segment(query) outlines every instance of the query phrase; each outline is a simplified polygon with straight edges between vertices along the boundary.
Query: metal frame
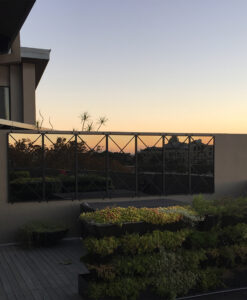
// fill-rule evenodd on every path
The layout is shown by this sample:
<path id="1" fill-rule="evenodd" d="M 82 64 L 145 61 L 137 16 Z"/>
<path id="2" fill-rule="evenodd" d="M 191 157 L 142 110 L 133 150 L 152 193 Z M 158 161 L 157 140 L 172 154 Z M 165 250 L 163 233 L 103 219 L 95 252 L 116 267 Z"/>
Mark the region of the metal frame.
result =
<path id="1" fill-rule="evenodd" d="M 119 153 L 122 153 L 126 146 L 122 149 L 111 136 L 131 136 L 131 142 L 134 138 L 134 151 L 132 154 L 134 159 L 135 185 L 135 190 L 134 192 L 135 196 L 139 196 L 141 191 L 139 189 L 140 172 L 139 171 L 138 156 L 140 155 L 140 151 L 138 151 L 138 141 L 142 141 L 140 137 L 143 136 L 149 136 L 160 137 L 159 141 L 162 143 L 162 150 L 159 146 L 161 157 L 160 163 L 162 164 L 161 168 L 162 172 L 156 173 L 161 175 L 162 179 L 161 185 L 159 189 L 163 195 L 167 195 L 167 182 L 166 177 L 169 176 L 169 172 L 166 167 L 167 162 L 166 160 L 167 146 L 171 137 L 175 136 L 184 138 L 184 140 L 179 144 L 188 145 L 185 152 L 187 156 L 187 172 L 181 175 L 188 176 L 188 194 L 191 194 L 193 190 L 192 183 L 192 176 L 191 167 L 192 169 L 191 144 L 193 141 L 193 137 L 205 137 L 210 138 L 210 142 L 212 141 L 213 156 L 212 159 L 213 173 L 209 176 L 212 177 L 214 183 L 214 149 L 215 137 L 211 134 L 198 134 L 164 133 L 133 132 L 100 132 L 68 131 L 49 131 L 45 130 L 41 131 L 37 130 L 30 130 L 26 131 L 22 130 L 11 130 L 8 134 L 8 149 L 10 142 L 10 135 L 13 139 L 12 134 L 17 134 L 26 135 L 37 134 L 41 136 L 42 162 L 42 201 L 48 201 L 46 193 L 46 169 L 45 146 L 45 138 L 49 139 L 48 135 L 64 136 L 62 135 L 72 136 L 69 141 L 74 139 L 75 143 L 74 156 L 74 168 L 75 188 L 74 197 L 70 200 L 77 199 L 81 199 L 78 190 L 78 172 L 79 168 L 78 161 L 78 143 L 79 139 L 85 143 L 89 150 L 94 151 L 101 142 L 104 141 L 105 153 L 105 167 L 104 174 L 106 181 L 104 195 L 101 197 L 111 197 L 109 185 L 110 173 L 110 159 L 109 140 L 113 141 L 120 151 Z M 93 148 L 89 147 L 82 137 L 83 136 L 98 136 L 100 135 L 104 137 Z M 151 176 L 150 176 L 149 180 L 154 186 L 158 183 L 152 182 Z M 198 176 L 203 176 L 206 174 L 198 174 Z M 10 162 L 8 172 L 10 173 Z M 144 143 L 147 149 L 149 146 Z M 11 158 L 8 155 L 9 163 Z M 157 143 L 156 144 L 151 147 L 156 147 Z M 176 147 L 172 150 L 176 151 Z M 209 144 L 205 144 L 206 147 Z M 11 190 L 9 194 L 11 196 Z M 146 195 L 150 197 L 150 194 Z M 10 183 L 9 188 L 10 190 Z"/>

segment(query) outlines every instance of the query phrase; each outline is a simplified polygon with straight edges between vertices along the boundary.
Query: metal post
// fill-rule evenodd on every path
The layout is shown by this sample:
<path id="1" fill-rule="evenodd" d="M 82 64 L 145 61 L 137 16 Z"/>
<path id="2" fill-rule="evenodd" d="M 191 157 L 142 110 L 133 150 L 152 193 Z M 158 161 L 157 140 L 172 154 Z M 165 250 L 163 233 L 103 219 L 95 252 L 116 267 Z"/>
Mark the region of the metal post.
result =
<path id="1" fill-rule="evenodd" d="M 9 147 L 9 132 L 7 135 L 7 155 L 8 171 L 7 169 L 8 175 L 7 174 L 8 182 L 8 202 L 9 202 L 13 204 L 12 199 L 11 201 L 11 196 L 10 181 L 10 159 L 9 150 L 10 152 Z"/>
<path id="2" fill-rule="evenodd" d="M 44 141 L 45 135 L 44 133 L 41 133 L 42 141 L 42 200 L 45 201 L 46 199 L 46 190 L 45 173 L 45 145 Z"/>
<path id="3" fill-rule="evenodd" d="M 75 199 L 78 200 L 78 136 L 79 135 L 75 134 Z"/>
<path id="4" fill-rule="evenodd" d="M 189 194 L 193 193 L 192 192 L 191 183 L 191 136 L 189 136 L 188 151 L 188 172 L 189 188 Z"/>
<path id="5" fill-rule="evenodd" d="M 108 134 L 105 135 L 106 143 L 106 149 L 105 154 L 106 152 L 106 158 L 105 156 L 106 162 L 105 160 L 106 164 L 105 166 L 106 170 L 106 197 L 109 197 L 109 138 Z"/>
<path id="6" fill-rule="evenodd" d="M 164 195 L 166 193 L 165 178 L 165 172 L 166 174 L 165 169 L 165 136 L 162 136 L 162 190 Z"/>
<path id="7" fill-rule="evenodd" d="M 138 135 L 135 135 L 135 195 L 138 196 Z"/>

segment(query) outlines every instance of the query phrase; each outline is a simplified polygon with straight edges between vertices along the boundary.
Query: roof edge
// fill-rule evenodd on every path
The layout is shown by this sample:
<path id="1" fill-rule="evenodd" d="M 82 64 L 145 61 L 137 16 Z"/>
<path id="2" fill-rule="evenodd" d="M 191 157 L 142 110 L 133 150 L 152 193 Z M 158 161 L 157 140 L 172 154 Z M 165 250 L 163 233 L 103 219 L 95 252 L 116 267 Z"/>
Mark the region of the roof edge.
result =
<path id="1" fill-rule="evenodd" d="M 43 49 L 37 48 L 25 47 L 21 47 L 20 50 L 21 54 L 21 58 L 38 59 L 44 60 L 48 60 L 50 59 L 50 55 L 51 49 Z"/>

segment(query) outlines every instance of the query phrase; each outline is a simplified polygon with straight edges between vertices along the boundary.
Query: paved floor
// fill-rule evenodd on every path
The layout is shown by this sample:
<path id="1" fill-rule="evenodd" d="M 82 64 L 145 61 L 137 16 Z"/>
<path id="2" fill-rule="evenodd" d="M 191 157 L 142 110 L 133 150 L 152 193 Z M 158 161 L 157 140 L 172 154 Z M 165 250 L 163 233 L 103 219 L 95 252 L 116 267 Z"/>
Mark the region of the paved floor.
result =
<path id="1" fill-rule="evenodd" d="M 77 293 L 78 289 L 77 280 L 78 273 L 85 272 L 85 267 L 80 261 L 80 257 L 84 251 L 80 240 L 64 242 L 56 246 L 49 248 L 38 248 L 29 250 L 14 246 L 8 246 L 0 247 L 0 300 L 81 300 Z"/>

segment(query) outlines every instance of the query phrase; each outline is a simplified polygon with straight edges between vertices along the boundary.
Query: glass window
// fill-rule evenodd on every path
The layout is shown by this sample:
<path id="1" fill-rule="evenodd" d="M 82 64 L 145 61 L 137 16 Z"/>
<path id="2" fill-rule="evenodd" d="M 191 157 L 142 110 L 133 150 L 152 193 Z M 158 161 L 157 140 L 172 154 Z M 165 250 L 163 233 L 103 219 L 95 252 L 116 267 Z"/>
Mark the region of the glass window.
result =
<path id="1" fill-rule="evenodd" d="M 10 110 L 9 91 L 9 87 L 1 87 L 0 85 L 0 119 L 5 119 L 9 120 L 10 118 Z"/>

